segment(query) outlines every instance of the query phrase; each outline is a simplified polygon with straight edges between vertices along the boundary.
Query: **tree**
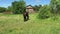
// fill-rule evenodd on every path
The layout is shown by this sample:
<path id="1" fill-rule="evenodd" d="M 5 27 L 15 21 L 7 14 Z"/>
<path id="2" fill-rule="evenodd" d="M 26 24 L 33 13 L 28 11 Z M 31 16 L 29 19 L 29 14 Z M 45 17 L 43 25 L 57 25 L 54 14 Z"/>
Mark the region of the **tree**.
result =
<path id="1" fill-rule="evenodd" d="M 6 11 L 6 8 L 2 7 L 0 7 L 0 13 L 2 13 Z"/>
<path id="2" fill-rule="evenodd" d="M 56 8 L 57 4 L 56 0 L 51 0 L 51 4 L 50 2 L 51 7 L 52 8 L 50 8 L 52 13 L 54 14 L 55 13 L 56 15 Z"/>
<path id="3" fill-rule="evenodd" d="M 24 13 L 22 12 L 26 10 L 24 10 L 26 5 L 24 1 L 25 0 L 22 0 L 18 1 L 12 2 L 12 6 L 13 10 L 12 9 L 13 13 L 18 14 Z"/>
<path id="4" fill-rule="evenodd" d="M 36 5 L 35 4 L 34 9 L 37 13 L 39 10 L 42 6 L 43 5 Z"/>
<path id="5" fill-rule="evenodd" d="M 50 9 L 53 14 L 60 14 L 60 1 L 58 0 L 51 0 L 50 5 Z"/>
<path id="6" fill-rule="evenodd" d="M 39 11 L 38 18 L 42 19 L 49 18 L 50 14 L 50 8 L 49 10 L 50 7 L 46 5 L 42 7 L 41 7 Z"/>
<path id="7" fill-rule="evenodd" d="M 60 15 L 60 0 L 55 0 L 57 1 L 57 6 L 58 12 Z"/>
<path id="8" fill-rule="evenodd" d="M 8 6 L 7 11 L 13 12 L 11 11 L 13 10 L 12 6 Z"/>
<path id="9" fill-rule="evenodd" d="M 50 11 L 53 15 L 54 16 L 54 20 L 58 19 L 57 18 L 57 15 L 60 14 L 60 4 L 59 0 L 51 0 L 50 5 Z"/>

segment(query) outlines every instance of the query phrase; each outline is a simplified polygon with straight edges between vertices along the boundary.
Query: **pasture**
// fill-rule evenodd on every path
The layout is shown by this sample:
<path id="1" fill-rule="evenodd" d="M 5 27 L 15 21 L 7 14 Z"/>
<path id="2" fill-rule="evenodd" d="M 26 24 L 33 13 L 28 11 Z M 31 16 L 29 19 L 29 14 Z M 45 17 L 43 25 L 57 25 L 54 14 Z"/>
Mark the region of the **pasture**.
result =
<path id="1" fill-rule="evenodd" d="M 40 20 L 36 18 L 37 16 L 37 14 L 30 14 L 30 20 L 29 20 L 25 22 L 24 23 L 22 14 L 6 14 L 8 15 L 4 14 L 0 14 L 0 34 L 60 34 L 60 17 L 58 15 L 59 19 L 55 21 L 53 20 L 51 19 L 53 18 L 43 19 L 41 20 L 40 18 Z"/>

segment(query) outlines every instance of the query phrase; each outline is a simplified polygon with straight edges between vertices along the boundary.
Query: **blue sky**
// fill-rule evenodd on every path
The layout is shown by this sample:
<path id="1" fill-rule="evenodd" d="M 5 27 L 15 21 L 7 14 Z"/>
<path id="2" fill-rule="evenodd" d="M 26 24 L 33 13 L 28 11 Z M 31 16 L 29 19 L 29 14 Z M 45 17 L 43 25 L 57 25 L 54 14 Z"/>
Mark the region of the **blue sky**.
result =
<path id="1" fill-rule="evenodd" d="M 36 5 L 40 5 L 38 4 L 45 5 L 47 4 L 47 6 L 50 2 L 50 0 L 24 0 L 26 3 L 26 5 L 34 5 L 32 6 Z M 11 3 L 15 1 L 19 1 L 17 0 L 0 0 L 0 7 L 6 7 L 11 6 Z"/>

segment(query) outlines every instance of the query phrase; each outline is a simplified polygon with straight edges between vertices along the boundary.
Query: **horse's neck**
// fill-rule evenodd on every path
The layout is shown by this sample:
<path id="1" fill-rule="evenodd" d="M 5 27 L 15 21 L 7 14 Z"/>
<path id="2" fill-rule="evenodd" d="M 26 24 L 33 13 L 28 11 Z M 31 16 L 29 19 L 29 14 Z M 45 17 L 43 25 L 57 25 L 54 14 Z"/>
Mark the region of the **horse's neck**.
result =
<path id="1" fill-rule="evenodd" d="M 26 12 L 22 13 L 25 15 L 26 15 Z"/>

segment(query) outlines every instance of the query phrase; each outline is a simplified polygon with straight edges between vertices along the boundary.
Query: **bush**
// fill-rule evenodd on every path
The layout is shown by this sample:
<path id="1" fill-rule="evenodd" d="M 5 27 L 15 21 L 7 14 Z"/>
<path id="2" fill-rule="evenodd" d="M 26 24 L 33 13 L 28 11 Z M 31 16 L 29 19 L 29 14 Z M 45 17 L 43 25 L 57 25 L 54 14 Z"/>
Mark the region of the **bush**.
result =
<path id="1" fill-rule="evenodd" d="M 49 18 L 51 14 L 49 10 L 49 7 L 47 6 L 43 6 L 39 11 L 38 18 L 41 19 Z"/>

